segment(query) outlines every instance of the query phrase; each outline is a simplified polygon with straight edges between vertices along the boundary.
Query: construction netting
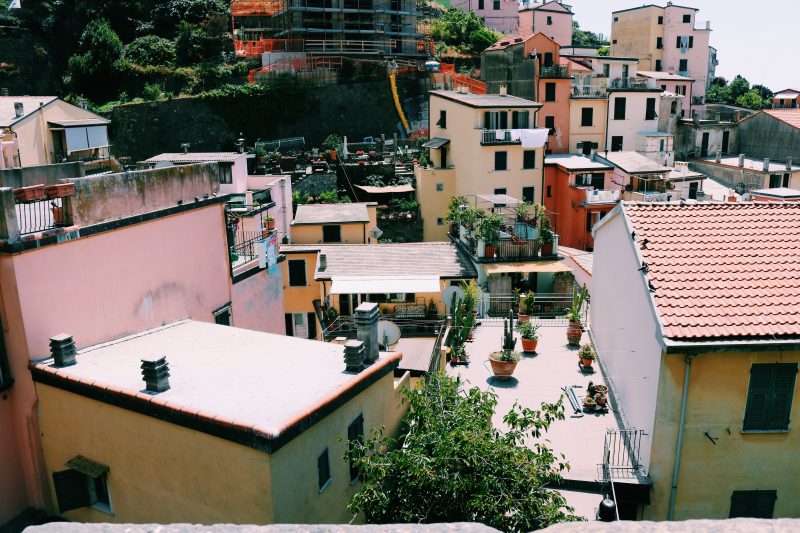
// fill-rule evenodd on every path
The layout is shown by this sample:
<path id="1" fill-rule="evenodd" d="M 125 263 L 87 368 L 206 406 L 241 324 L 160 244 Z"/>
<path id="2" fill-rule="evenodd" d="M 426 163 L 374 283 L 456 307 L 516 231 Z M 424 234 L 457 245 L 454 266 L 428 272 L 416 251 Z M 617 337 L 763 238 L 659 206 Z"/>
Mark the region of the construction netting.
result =
<path id="1" fill-rule="evenodd" d="M 284 10 L 285 0 L 233 0 L 231 6 L 232 17 L 268 15 L 273 15 Z"/>

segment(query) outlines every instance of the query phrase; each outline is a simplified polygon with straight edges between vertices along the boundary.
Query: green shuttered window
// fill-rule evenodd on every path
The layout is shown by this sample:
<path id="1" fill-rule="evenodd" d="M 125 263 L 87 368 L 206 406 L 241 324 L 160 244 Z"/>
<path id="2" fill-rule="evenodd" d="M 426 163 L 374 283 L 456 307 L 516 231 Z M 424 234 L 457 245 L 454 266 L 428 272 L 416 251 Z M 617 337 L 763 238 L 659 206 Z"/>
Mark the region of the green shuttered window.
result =
<path id="1" fill-rule="evenodd" d="M 743 430 L 787 430 L 789 425 L 792 399 L 797 371 L 797 363 L 775 363 L 771 364 L 752 364 L 746 409 L 743 426 Z"/>

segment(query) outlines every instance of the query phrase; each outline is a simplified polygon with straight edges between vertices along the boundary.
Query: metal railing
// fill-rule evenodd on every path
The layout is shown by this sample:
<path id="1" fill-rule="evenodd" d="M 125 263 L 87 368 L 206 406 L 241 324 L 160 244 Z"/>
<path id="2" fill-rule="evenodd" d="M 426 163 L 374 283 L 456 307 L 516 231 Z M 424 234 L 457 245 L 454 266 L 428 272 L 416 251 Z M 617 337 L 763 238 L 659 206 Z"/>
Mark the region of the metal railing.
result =
<path id="1" fill-rule="evenodd" d="M 644 467 L 641 463 L 640 455 L 644 431 L 635 429 L 608 429 L 605 436 L 602 469 L 603 477 L 602 482 L 609 483 L 611 475 L 615 479 L 634 479 L 643 474 Z"/>
<path id="2" fill-rule="evenodd" d="M 68 225 L 67 216 L 63 209 L 61 198 L 47 199 L 25 202 L 17 202 L 16 207 L 18 223 L 21 235 L 31 234 L 58 227 Z"/>
<path id="3" fill-rule="evenodd" d="M 402 318 L 384 315 L 380 315 L 379 319 L 389 321 L 398 326 L 403 337 L 437 337 L 442 327 L 446 321 L 446 317 L 438 315 L 434 318 Z M 348 339 L 357 339 L 357 330 L 353 316 L 339 316 L 332 322 L 328 326 L 323 332 L 323 340 L 330 341 L 338 337 L 342 337 Z"/>
<path id="4" fill-rule="evenodd" d="M 621 192 L 620 190 L 585 189 L 585 202 L 588 204 L 593 204 L 614 203 L 619 201 Z"/>
<path id="5" fill-rule="evenodd" d="M 441 370 L 441 349 L 446 339 L 448 328 L 448 324 L 446 320 L 441 324 L 431 352 L 431 356 L 428 368 L 428 372 L 431 373 Z"/>
<path id="6" fill-rule="evenodd" d="M 464 240 L 450 233 L 450 238 L 464 251 L 468 253 L 477 261 L 483 263 L 514 261 L 526 261 L 557 258 L 558 235 L 553 233 L 552 251 L 551 255 L 542 255 L 542 242 L 539 238 L 531 239 L 517 237 L 502 239 L 491 246 L 493 250 L 490 256 L 485 247 L 483 254 L 479 253 L 479 248 L 477 239 L 469 237 Z"/>
<path id="7" fill-rule="evenodd" d="M 258 259 L 258 252 L 255 244 L 262 241 L 266 238 L 263 231 L 240 231 L 235 234 L 234 244 L 230 248 L 230 252 L 231 268 L 234 269 L 254 260 Z"/>
<path id="8" fill-rule="evenodd" d="M 542 66 L 540 69 L 540 78 L 544 79 L 547 78 L 569 78 L 566 67 L 553 65 L 551 66 Z"/>
<path id="9" fill-rule="evenodd" d="M 604 85 L 573 85 L 571 98 L 607 98 L 607 92 Z"/>
<path id="10" fill-rule="evenodd" d="M 535 298 L 534 309 L 531 319 L 541 326 L 566 326 L 569 322 L 565 314 L 572 304 L 572 293 L 536 293 Z M 488 299 L 488 307 L 484 299 L 479 301 L 479 315 L 486 317 L 507 317 L 510 310 L 518 316 L 519 304 L 512 294 L 491 294 Z M 582 323 L 587 324 L 588 306 L 587 304 L 582 311 Z"/>
<path id="11" fill-rule="evenodd" d="M 655 192 L 651 193 L 633 192 L 628 192 L 628 196 L 631 201 L 650 202 L 665 202 L 670 201 L 673 199 L 677 199 L 680 195 L 673 192 Z"/>

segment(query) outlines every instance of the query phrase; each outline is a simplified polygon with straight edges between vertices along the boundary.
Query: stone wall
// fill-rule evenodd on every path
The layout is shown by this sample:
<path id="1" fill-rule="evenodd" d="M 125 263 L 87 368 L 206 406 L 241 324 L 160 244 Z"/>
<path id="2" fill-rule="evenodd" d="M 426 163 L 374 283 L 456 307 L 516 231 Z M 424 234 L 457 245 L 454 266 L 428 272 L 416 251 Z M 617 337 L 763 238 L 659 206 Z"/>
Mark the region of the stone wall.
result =
<path id="1" fill-rule="evenodd" d="M 399 119 L 396 113 L 388 80 L 338 85 L 311 89 L 298 85 L 277 86 L 268 96 L 247 96 L 179 98 L 165 101 L 118 106 L 109 114 L 112 124 L 110 130 L 111 140 L 116 156 L 130 156 L 135 162 L 163 152 L 180 151 L 181 143 L 190 143 L 192 151 L 233 151 L 235 140 L 242 135 L 251 146 L 256 140 L 271 140 L 289 137 L 305 137 L 307 145 L 320 146 L 325 137 L 332 133 L 346 135 L 353 140 L 385 133 L 390 135 L 398 130 Z M 415 79 L 398 80 L 400 96 L 406 98 L 419 93 L 421 84 Z"/>
<path id="2" fill-rule="evenodd" d="M 85 176 L 84 165 L 81 161 L 60 164 L 42 165 L 0 170 L 0 186 L 15 188 L 42 184 L 47 185 L 59 183 L 63 179 L 69 179 Z"/>
<path id="3" fill-rule="evenodd" d="M 789 156 L 795 161 L 800 161 L 800 131 L 784 122 L 764 113 L 760 113 L 739 123 L 738 132 L 738 144 L 739 152 L 744 153 L 749 157 L 756 158 L 768 158 L 774 161 L 784 161 Z"/>

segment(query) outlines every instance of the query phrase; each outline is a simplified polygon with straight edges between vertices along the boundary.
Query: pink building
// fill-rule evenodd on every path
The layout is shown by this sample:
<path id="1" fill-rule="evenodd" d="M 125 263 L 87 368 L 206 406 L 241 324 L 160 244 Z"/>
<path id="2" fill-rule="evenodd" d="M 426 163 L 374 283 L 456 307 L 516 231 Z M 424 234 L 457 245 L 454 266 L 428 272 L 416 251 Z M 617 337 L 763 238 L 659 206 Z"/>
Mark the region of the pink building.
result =
<path id="1" fill-rule="evenodd" d="M 541 32 L 551 38 L 561 46 L 571 46 L 572 42 L 573 20 L 573 14 L 569 6 L 564 4 L 560 1 L 552 0 L 539 2 L 523 2 L 519 8 L 519 35 L 527 35 Z"/>
<path id="2" fill-rule="evenodd" d="M 517 0 L 453 0 L 450 6 L 467 12 L 472 11 L 485 22 L 488 27 L 494 30 L 505 34 L 517 32 L 519 25 L 519 17 Z"/>
<path id="3" fill-rule="evenodd" d="M 193 165 L 64 180 L 64 185 L 48 190 L 45 199 L 39 190 L 0 188 L 0 319 L 4 327 L 0 341 L 0 421 L 0 524 L 4 524 L 27 507 L 47 508 L 47 474 L 43 465 L 39 440 L 37 400 L 27 364 L 50 357 L 50 338 L 62 333 L 72 335 L 79 349 L 182 319 L 219 323 L 276 333 L 284 333 L 281 269 L 275 264 L 283 258 L 275 254 L 268 265 L 260 265 L 255 243 L 231 236 L 226 196 L 220 195 L 217 164 Z"/>

